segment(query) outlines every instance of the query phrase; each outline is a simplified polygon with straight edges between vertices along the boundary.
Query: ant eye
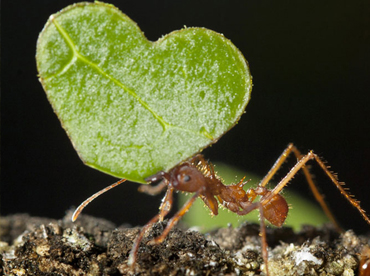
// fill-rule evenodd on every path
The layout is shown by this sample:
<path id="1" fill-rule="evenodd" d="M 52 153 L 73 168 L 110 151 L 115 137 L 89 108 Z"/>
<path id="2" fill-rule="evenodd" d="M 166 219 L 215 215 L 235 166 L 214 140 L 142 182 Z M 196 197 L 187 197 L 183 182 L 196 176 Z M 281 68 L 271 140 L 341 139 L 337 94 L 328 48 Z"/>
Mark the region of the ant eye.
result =
<path id="1" fill-rule="evenodd" d="M 184 175 L 183 180 L 185 182 L 191 181 L 189 180 L 191 179 L 189 175 Z"/>

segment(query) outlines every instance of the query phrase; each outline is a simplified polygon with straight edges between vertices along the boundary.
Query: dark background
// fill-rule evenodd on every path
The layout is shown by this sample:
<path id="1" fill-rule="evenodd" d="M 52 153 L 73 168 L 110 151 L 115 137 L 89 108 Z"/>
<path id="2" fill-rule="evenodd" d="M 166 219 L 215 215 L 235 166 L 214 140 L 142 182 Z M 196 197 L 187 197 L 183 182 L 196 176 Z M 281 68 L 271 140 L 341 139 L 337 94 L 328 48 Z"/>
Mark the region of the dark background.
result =
<path id="1" fill-rule="evenodd" d="M 216 144 L 205 150 L 205 156 L 213 161 L 221 161 L 263 176 L 289 142 L 293 142 L 303 151 L 313 150 L 324 157 L 362 203 L 364 209 L 370 211 L 369 195 L 370 191 L 369 171 L 370 165 L 370 118 L 369 114 L 370 94 L 370 1 L 315 0 L 311 1 L 210 1 L 170 1 L 111 0 L 111 2 L 138 23 L 148 38 L 153 41 L 165 34 L 185 26 L 202 26 L 222 33 L 238 47 L 249 62 L 254 82 L 252 99 L 239 123 Z M 82 164 L 54 114 L 38 81 L 34 57 L 37 37 L 49 16 L 73 2 L 44 0 L 22 1 L 2 1 L 1 44 L 1 214 L 5 215 L 19 212 L 27 212 L 34 216 L 63 217 L 67 209 L 78 204 L 96 191 L 117 180 Z M 145 224 L 157 211 L 161 197 L 153 198 L 136 192 L 137 184 L 130 183 L 116 188 L 98 199 L 86 209 L 85 213 L 107 218 L 117 223 Z M 327 179 L 316 165 L 311 168 L 336 215 L 345 227 L 366 233 L 370 228 Z M 298 176 L 288 188 L 303 194 L 309 194 L 307 186 Z"/>

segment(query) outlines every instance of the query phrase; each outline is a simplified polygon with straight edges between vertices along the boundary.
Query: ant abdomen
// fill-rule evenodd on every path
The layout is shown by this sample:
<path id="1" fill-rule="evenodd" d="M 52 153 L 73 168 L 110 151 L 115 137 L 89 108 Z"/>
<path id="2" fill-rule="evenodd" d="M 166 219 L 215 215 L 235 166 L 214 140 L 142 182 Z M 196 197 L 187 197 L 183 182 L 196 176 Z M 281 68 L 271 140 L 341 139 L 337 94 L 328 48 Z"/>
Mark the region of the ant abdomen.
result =
<path id="1" fill-rule="evenodd" d="M 287 216 L 289 208 L 287 203 L 285 199 L 279 194 L 276 194 L 271 198 L 264 204 L 263 205 L 263 215 L 265 219 L 275 226 L 280 227 L 283 225 Z"/>

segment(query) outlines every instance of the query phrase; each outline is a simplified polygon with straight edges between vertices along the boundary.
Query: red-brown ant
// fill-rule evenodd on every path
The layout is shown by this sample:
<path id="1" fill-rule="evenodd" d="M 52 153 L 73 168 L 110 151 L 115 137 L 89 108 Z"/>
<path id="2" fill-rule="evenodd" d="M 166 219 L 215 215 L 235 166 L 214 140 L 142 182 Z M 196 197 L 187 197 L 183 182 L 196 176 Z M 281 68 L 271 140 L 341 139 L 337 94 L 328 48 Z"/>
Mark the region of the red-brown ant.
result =
<path id="1" fill-rule="evenodd" d="M 275 226 L 279 227 L 283 225 L 289 209 L 286 201 L 279 193 L 284 188 L 301 168 L 315 197 L 328 217 L 337 229 L 342 231 L 313 181 L 312 177 L 305 165 L 310 160 L 315 160 L 343 195 L 360 213 L 366 221 L 370 224 L 369 218 L 356 200 L 341 186 L 345 183 L 340 183 L 337 178 L 317 155 L 311 151 L 303 156 L 293 144 L 289 144 L 267 174 L 256 188 L 250 188 L 246 191 L 242 188 L 246 183 L 243 178 L 239 183 L 225 186 L 217 176 L 212 165 L 205 160 L 201 154 L 195 156 L 173 168 L 168 172 L 162 171 L 146 179 L 150 183 L 162 180 L 157 186 L 140 185 L 139 191 L 152 195 L 158 194 L 167 186 L 167 191 L 160 207 L 160 212 L 147 223 L 141 230 L 135 241 L 129 257 L 128 264 L 132 266 L 136 263 L 136 259 L 141 241 L 146 231 L 155 223 L 164 219 L 171 209 L 173 202 L 173 191 L 179 191 L 195 193 L 184 205 L 168 222 L 166 227 L 160 236 L 151 241 L 150 244 L 157 244 L 162 242 L 171 230 L 193 204 L 197 197 L 201 198 L 214 215 L 218 215 L 218 205 L 220 204 L 239 215 L 245 215 L 258 208 L 260 215 L 260 231 L 262 242 L 262 254 L 267 276 L 268 274 L 268 258 L 265 223 L 265 219 Z M 287 174 L 272 190 L 265 187 L 287 158 L 292 152 L 298 160 L 295 165 Z M 90 197 L 78 207 L 73 215 L 72 220 L 74 221 L 85 206 L 95 198 L 101 194 L 125 181 L 124 179 L 111 185 Z M 255 199 L 260 196 L 259 200 Z"/>

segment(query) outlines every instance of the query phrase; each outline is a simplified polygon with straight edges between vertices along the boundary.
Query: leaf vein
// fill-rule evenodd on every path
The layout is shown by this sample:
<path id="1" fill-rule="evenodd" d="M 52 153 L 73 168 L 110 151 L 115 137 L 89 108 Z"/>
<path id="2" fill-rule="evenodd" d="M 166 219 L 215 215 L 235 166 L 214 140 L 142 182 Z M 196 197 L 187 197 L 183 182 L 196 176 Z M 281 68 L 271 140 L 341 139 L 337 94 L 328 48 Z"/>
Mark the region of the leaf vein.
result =
<path id="1" fill-rule="evenodd" d="M 121 82 L 112 76 L 107 73 L 102 69 L 95 63 L 91 61 L 80 53 L 77 49 L 73 41 L 68 34 L 63 28 L 56 20 L 53 16 L 51 19 L 54 24 L 60 33 L 63 37 L 70 48 L 73 52 L 74 57 L 79 59 L 93 68 L 97 71 L 102 75 L 107 78 L 120 87 L 128 93 L 133 97 L 146 109 L 150 112 L 153 116 L 162 126 L 165 132 L 171 125 L 167 122 L 154 111 L 150 107 L 147 103 L 140 98 L 135 92 L 127 87 Z M 71 61 L 72 62 L 73 58 Z"/>
<path id="2" fill-rule="evenodd" d="M 70 66 L 76 58 L 79 59 L 93 68 L 102 75 L 120 87 L 138 101 L 144 108 L 150 112 L 155 119 L 159 122 L 163 129 L 163 132 L 165 132 L 170 128 L 175 128 L 180 129 L 184 131 L 190 132 L 200 136 L 206 137 L 208 139 L 212 140 L 212 137 L 209 136 L 200 131 L 199 132 L 173 125 L 167 122 L 160 116 L 144 101 L 131 89 L 127 87 L 121 82 L 106 72 L 95 63 L 90 60 L 84 56 L 78 51 L 74 42 L 64 28 L 58 23 L 53 15 L 50 19 L 56 27 L 59 32 L 65 40 L 67 44 L 73 52 L 73 57 L 69 63 L 65 66 L 61 73 L 64 72 L 70 68 Z"/>

